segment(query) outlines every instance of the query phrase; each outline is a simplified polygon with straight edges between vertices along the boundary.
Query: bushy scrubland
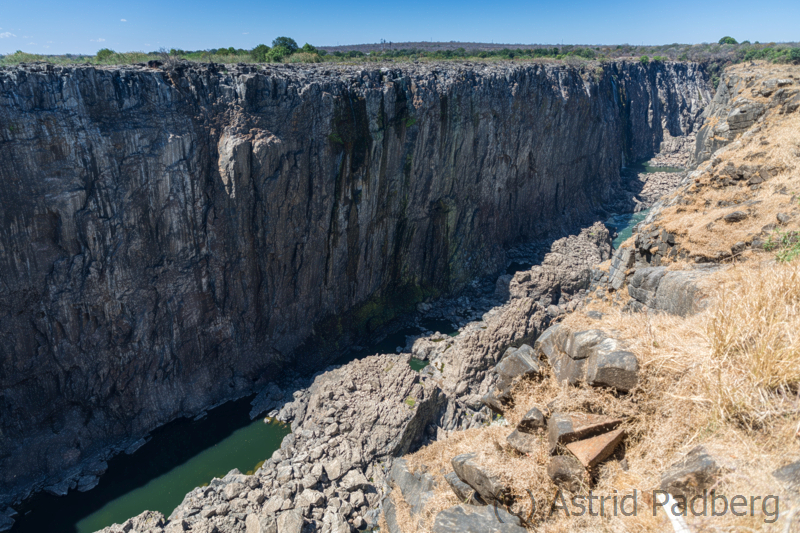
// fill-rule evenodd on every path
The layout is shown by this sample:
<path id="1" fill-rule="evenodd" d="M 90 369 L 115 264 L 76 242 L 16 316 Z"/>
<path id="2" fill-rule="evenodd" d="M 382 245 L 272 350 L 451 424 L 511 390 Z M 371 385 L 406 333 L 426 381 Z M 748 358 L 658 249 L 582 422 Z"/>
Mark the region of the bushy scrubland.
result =
<path id="1" fill-rule="evenodd" d="M 191 51 L 179 49 L 163 50 L 156 52 L 118 52 L 105 48 L 93 56 L 68 54 L 59 56 L 31 54 L 21 51 L 0 57 L 0 66 L 39 61 L 57 64 L 89 64 L 102 65 L 143 63 L 153 60 L 167 61 L 179 59 L 198 62 L 233 63 L 307 63 L 330 62 L 367 62 L 445 60 L 473 60 L 477 61 L 508 60 L 520 61 L 533 60 L 557 61 L 575 65 L 581 65 L 619 59 L 634 59 L 643 63 L 671 61 L 692 61 L 706 64 L 716 86 L 719 74 L 725 66 L 746 61 L 764 60 L 776 63 L 800 63 L 800 43 L 764 43 L 744 41 L 740 43 L 730 37 L 724 37 L 717 43 L 685 44 L 672 44 L 656 46 L 614 45 L 563 45 L 559 46 L 531 45 L 512 48 L 478 43 L 411 43 L 415 46 L 386 43 L 340 47 L 318 48 L 307 43 L 301 48 L 293 38 L 279 37 L 272 41 L 272 46 L 261 44 L 250 50 L 228 47 Z"/>

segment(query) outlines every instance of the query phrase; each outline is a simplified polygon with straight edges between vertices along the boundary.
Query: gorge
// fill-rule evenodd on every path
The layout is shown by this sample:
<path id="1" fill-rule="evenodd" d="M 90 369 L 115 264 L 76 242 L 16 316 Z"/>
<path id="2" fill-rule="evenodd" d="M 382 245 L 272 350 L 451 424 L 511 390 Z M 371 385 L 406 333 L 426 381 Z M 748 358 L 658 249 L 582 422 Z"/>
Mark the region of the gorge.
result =
<path id="1" fill-rule="evenodd" d="M 620 185 L 620 169 L 627 163 L 685 148 L 702 124 L 700 116 L 711 97 L 707 74 L 698 64 L 619 62 L 593 72 L 562 65 L 457 63 L 372 67 L 318 65 L 278 66 L 174 64 L 164 68 L 25 65 L 0 69 L 0 214 L 0 479 L 0 509 L 44 488 L 56 493 L 96 484 L 95 467 L 173 418 L 194 416 L 223 401 L 261 391 L 288 368 L 311 374 L 332 361 L 347 347 L 424 301 L 458 292 L 478 276 L 502 271 L 509 247 L 549 236 L 557 236 L 598 219 Z"/>

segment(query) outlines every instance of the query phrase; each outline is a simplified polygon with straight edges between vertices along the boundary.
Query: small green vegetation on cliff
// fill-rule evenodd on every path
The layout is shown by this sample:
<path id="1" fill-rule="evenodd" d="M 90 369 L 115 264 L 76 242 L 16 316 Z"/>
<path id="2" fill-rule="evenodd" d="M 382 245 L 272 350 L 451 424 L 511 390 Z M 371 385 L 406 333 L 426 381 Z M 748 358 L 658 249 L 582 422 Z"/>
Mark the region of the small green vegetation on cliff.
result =
<path id="1" fill-rule="evenodd" d="M 778 230 L 770 236 L 764 244 L 764 249 L 767 251 L 775 252 L 775 257 L 778 262 L 790 262 L 800 257 L 800 232 L 794 231 L 782 231 Z"/>

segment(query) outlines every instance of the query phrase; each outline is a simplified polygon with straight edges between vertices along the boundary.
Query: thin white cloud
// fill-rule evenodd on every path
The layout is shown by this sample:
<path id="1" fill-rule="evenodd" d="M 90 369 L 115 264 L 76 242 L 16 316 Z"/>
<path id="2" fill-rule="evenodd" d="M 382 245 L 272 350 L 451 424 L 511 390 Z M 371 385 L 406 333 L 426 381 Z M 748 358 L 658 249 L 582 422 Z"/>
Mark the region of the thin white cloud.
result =
<path id="1" fill-rule="evenodd" d="M 21 38 L 26 39 L 30 39 L 34 37 L 32 36 L 24 36 Z"/>
<path id="2" fill-rule="evenodd" d="M 250 33 L 248 32 L 243 32 L 243 35 L 247 35 Z"/>
<path id="3" fill-rule="evenodd" d="M 124 19 L 120 19 L 121 22 L 127 22 L 127 20 L 123 18 Z"/>
<path id="4" fill-rule="evenodd" d="M 0 38 L 11 38 L 16 37 L 16 35 L 9 32 L 3 32 L 5 33 L 0 33 Z"/>
<path id="5" fill-rule="evenodd" d="M 30 42 L 30 43 L 27 44 L 29 45 L 34 45 L 38 44 L 34 42 Z"/>
<path id="6" fill-rule="evenodd" d="M 94 42 L 105 42 L 106 39 L 102 38 L 97 38 L 99 39 L 92 39 L 89 41 Z"/>

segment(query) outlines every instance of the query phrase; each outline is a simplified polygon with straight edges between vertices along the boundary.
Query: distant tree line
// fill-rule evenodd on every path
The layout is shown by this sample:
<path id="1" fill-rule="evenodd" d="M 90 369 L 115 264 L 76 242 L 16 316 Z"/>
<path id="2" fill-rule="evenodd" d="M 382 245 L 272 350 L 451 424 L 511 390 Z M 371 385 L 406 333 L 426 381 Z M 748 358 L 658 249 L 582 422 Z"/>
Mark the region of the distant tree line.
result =
<path id="1" fill-rule="evenodd" d="M 747 40 L 740 42 L 730 36 L 722 37 L 718 42 L 689 45 L 675 44 L 652 46 L 618 45 L 612 46 L 594 46 L 572 45 L 482 49 L 478 46 L 467 49 L 460 47 L 454 49 L 392 48 L 391 43 L 388 50 L 383 42 L 372 50 L 366 45 L 361 46 L 362 51 L 355 50 L 327 52 L 307 43 L 301 47 L 290 37 L 282 36 L 274 39 L 270 46 L 262 43 L 249 50 L 232 47 L 190 51 L 174 48 L 168 51 L 119 53 L 107 48 L 100 49 L 95 56 L 75 55 L 48 56 L 29 54 L 19 51 L 14 54 L 0 57 L 0 65 L 37 61 L 65 64 L 89 62 L 99 64 L 125 64 L 146 62 L 154 58 L 170 61 L 181 60 L 227 63 L 234 62 L 275 63 L 318 62 L 352 62 L 430 60 L 553 60 L 576 64 L 600 63 L 621 58 L 639 61 L 643 64 L 670 61 L 692 61 L 705 64 L 715 85 L 723 68 L 728 65 L 745 61 L 762 60 L 778 63 L 800 63 L 800 43 L 751 43 Z"/>

